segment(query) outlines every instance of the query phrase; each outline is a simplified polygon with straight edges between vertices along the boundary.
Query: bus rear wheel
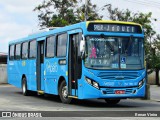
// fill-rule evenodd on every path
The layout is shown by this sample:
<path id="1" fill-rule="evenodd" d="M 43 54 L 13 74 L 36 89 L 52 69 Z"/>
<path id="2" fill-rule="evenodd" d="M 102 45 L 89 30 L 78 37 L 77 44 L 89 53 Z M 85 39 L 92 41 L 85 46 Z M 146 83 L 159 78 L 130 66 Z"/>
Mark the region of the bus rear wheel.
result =
<path id="1" fill-rule="evenodd" d="M 65 81 L 62 81 L 59 88 L 59 92 L 60 98 L 62 102 L 63 103 L 67 104 L 71 103 L 72 99 L 73 98 L 69 98 L 68 95 L 68 91 L 67 86 Z"/>
<path id="2" fill-rule="evenodd" d="M 30 95 L 29 94 L 29 90 L 27 89 L 27 85 L 26 78 L 23 78 L 22 81 L 22 92 L 24 96 Z"/>
<path id="3" fill-rule="evenodd" d="M 120 99 L 106 99 L 104 100 L 108 103 L 107 104 L 115 105 L 113 104 L 118 104 L 120 101 Z"/>

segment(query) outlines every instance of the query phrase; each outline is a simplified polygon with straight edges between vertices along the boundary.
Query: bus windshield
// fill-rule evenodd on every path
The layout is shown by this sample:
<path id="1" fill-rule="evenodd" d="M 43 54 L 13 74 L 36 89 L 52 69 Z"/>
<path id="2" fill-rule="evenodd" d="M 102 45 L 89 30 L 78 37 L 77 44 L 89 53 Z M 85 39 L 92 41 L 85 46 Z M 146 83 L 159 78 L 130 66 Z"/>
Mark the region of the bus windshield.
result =
<path id="1" fill-rule="evenodd" d="M 110 37 L 92 36 L 87 36 L 86 39 L 85 59 L 85 66 L 89 68 L 98 69 L 143 69 L 144 67 L 144 57 L 143 38 L 133 37 Z"/>

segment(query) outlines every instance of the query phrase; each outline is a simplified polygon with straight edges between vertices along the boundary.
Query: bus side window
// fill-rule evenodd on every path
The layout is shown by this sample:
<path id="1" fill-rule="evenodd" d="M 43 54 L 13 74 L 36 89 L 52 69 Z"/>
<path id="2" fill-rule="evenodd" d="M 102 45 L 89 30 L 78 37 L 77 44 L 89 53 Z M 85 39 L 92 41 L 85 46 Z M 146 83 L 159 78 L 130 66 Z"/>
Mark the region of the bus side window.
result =
<path id="1" fill-rule="evenodd" d="M 29 58 L 36 58 L 36 40 L 29 42 Z"/>
<path id="2" fill-rule="evenodd" d="M 9 58 L 10 60 L 14 60 L 14 45 L 11 45 L 9 48 Z"/>
<path id="3" fill-rule="evenodd" d="M 47 38 L 46 43 L 46 57 L 54 57 L 55 55 L 55 37 L 53 36 L 51 36 Z"/>
<path id="4" fill-rule="evenodd" d="M 67 34 L 66 33 L 64 34 L 58 35 L 57 40 L 58 44 L 57 42 L 57 56 L 60 57 L 65 57 L 66 55 L 67 41 Z"/>
<path id="5" fill-rule="evenodd" d="M 26 43 L 22 43 L 22 59 L 27 59 L 28 57 L 28 42 L 24 42 Z"/>
<path id="6" fill-rule="evenodd" d="M 21 44 L 16 44 L 15 49 L 15 59 L 18 60 L 21 58 L 20 56 Z"/>

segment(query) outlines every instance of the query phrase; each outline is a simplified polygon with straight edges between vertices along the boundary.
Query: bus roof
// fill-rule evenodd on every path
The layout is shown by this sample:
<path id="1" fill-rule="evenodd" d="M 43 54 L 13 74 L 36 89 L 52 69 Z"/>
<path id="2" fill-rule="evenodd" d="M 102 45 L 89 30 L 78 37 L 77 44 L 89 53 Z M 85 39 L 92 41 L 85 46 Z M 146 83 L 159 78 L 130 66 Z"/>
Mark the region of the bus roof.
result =
<path id="1" fill-rule="evenodd" d="M 113 24 L 115 23 L 120 24 L 133 25 L 137 25 L 141 27 L 142 29 L 142 26 L 140 24 L 132 22 L 117 21 L 107 20 L 96 20 L 94 21 L 89 21 L 77 23 L 72 25 L 66 26 L 59 28 L 53 29 L 52 31 L 52 29 L 48 31 L 45 31 L 39 32 L 35 34 L 31 34 L 26 37 L 19 39 L 11 41 L 8 43 L 10 44 L 24 42 L 22 41 L 34 40 L 34 39 L 43 37 L 51 35 L 58 33 L 62 33 L 66 31 L 81 28 L 79 29 L 83 29 L 85 28 L 86 30 L 90 22 L 91 23 L 113 23 Z"/>
<path id="2" fill-rule="evenodd" d="M 142 25 L 134 22 L 132 22 L 120 21 L 106 20 L 96 20 L 94 21 L 87 21 L 86 24 L 87 27 L 89 23 L 113 23 L 124 24 L 128 25 L 126 24 L 131 25 L 136 25 L 141 26 L 142 29 Z"/>

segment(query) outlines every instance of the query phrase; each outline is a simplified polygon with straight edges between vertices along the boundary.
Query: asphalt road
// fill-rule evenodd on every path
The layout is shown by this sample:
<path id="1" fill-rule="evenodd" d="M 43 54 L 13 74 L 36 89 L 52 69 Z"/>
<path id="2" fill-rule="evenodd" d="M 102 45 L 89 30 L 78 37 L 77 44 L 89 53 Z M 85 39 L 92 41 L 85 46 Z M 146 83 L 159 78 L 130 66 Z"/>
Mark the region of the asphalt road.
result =
<path id="1" fill-rule="evenodd" d="M 35 92 L 33 95 L 29 96 L 23 96 L 21 91 L 22 90 L 10 85 L 0 85 L 0 111 L 76 111 L 75 114 L 75 118 L 77 114 L 77 116 L 81 116 L 81 114 L 86 115 L 82 112 L 78 112 L 81 111 L 88 111 L 88 113 L 85 113 L 91 117 L 91 112 L 89 111 L 99 111 L 98 113 L 94 112 L 93 113 L 96 117 L 96 114 L 100 116 L 102 115 L 102 116 L 108 112 L 105 111 L 111 111 L 113 112 L 108 114 L 114 114 L 114 111 L 124 111 L 126 112 L 118 113 L 122 115 L 122 117 L 129 114 L 133 111 L 160 111 L 160 102 L 155 101 L 151 100 L 130 99 L 122 100 L 119 104 L 115 105 L 109 105 L 103 100 L 98 99 L 90 100 L 74 100 L 72 104 L 62 104 L 58 96 L 48 95 L 50 96 L 38 96 Z M 72 113 L 65 112 L 63 112 L 62 115 L 64 117 L 70 114 Z M 117 117 L 113 119 L 119 119 L 121 118 Z M 124 120 L 129 118 L 123 118 Z M 57 118 L 60 119 L 62 118 Z M 153 118 L 156 119 L 158 118 Z"/>

